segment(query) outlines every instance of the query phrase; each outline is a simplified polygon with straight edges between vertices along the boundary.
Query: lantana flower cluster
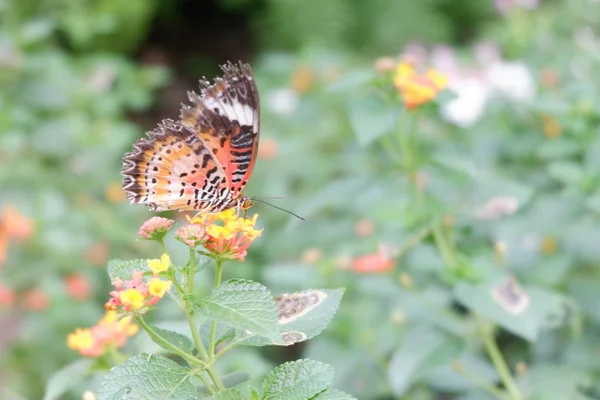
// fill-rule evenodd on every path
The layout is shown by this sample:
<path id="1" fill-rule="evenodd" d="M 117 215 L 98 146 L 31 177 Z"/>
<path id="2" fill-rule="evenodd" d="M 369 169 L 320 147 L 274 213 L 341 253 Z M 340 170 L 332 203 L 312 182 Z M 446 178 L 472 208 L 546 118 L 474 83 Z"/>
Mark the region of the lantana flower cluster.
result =
<path id="1" fill-rule="evenodd" d="M 430 69 L 423 74 L 418 72 L 414 65 L 408 62 L 401 62 L 396 68 L 394 76 L 394 83 L 400 92 L 407 109 L 413 109 L 436 98 L 441 91 L 445 89 L 448 83 L 448 78 L 438 71 L 434 69 Z"/>
<path id="2" fill-rule="evenodd" d="M 111 349 L 115 349 L 123 346 L 128 337 L 135 335 L 138 331 L 139 327 L 131 321 L 133 317 L 129 316 L 120 319 L 116 311 L 112 310 L 107 310 L 104 317 L 93 328 L 76 329 L 74 333 L 69 334 L 67 340 L 68 347 L 79 352 L 82 355 L 86 357 L 98 357 L 106 353 Z"/>
<path id="3" fill-rule="evenodd" d="M 259 214 L 256 214 L 250 219 L 238 216 L 233 208 L 216 214 L 202 214 L 194 218 L 189 220 L 189 224 L 176 231 L 176 238 L 188 246 L 193 248 L 200 245 L 206 248 L 209 254 L 216 259 L 227 260 L 237 260 L 243 262 L 247 254 L 247 250 L 254 240 L 261 235 L 262 230 L 256 230 L 255 225 Z"/>
<path id="4" fill-rule="evenodd" d="M 148 266 L 153 273 L 152 277 L 145 279 L 144 272 L 140 271 L 134 272 L 131 280 L 123 280 L 117 277 L 112 284 L 116 288 L 109 294 L 113 297 L 105 304 L 105 308 L 109 310 L 121 310 L 126 313 L 142 314 L 150 307 L 157 304 L 160 299 L 170 290 L 172 283 L 170 280 L 166 280 L 160 279 L 159 274 L 167 271 L 170 265 L 170 259 L 167 254 L 163 254 L 160 259 L 148 260 Z"/>

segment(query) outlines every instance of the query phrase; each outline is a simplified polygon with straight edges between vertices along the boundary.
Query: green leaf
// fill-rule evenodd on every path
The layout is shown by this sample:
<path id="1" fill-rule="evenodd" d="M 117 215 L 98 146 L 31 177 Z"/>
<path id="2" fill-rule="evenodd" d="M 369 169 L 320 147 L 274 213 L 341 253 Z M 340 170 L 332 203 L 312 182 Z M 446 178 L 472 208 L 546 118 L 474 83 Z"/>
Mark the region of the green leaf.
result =
<path id="1" fill-rule="evenodd" d="M 229 390 L 222 392 L 217 393 L 214 398 L 217 400 L 243 400 L 243 397 L 240 391 L 236 389 L 229 389 Z"/>
<path id="2" fill-rule="evenodd" d="M 526 371 L 524 375 L 519 378 L 519 385 L 524 392 L 528 394 L 527 398 L 538 400 L 561 400 L 566 399 L 581 400 L 589 398 L 582 395 L 580 390 L 584 388 L 589 388 L 594 382 L 588 374 L 572 366 L 564 365 L 540 364 L 542 365 L 534 365 Z"/>
<path id="3" fill-rule="evenodd" d="M 584 171 L 580 165 L 576 163 L 570 162 L 554 162 L 549 164 L 547 170 L 549 175 L 553 178 L 565 184 L 575 184 L 580 182 L 584 179 L 585 175 Z"/>
<path id="4" fill-rule="evenodd" d="M 129 280 L 132 279 L 133 272 L 139 271 L 146 272 L 150 271 L 150 270 L 147 264 L 147 260 L 145 259 L 128 260 L 128 261 L 117 259 L 113 259 L 108 262 L 107 271 L 111 282 L 118 278 L 125 280 Z"/>
<path id="5" fill-rule="evenodd" d="M 389 365 L 388 376 L 394 395 L 398 396 L 402 396 L 414 381 L 417 376 L 419 369 L 436 350 L 444 344 L 444 335 L 437 331 L 428 327 L 419 327 L 410 332 L 404 339 L 399 349 L 393 354 Z"/>
<path id="6" fill-rule="evenodd" d="M 58 399 L 69 390 L 81 382 L 81 381 L 87 374 L 92 363 L 92 359 L 80 359 L 62 368 L 53 374 L 46 384 L 44 400 L 54 400 Z"/>
<path id="7" fill-rule="evenodd" d="M 547 327 L 553 327 L 565 320 L 566 306 L 562 296 L 544 289 L 532 286 L 522 288 L 529 298 L 529 304 L 525 310 L 520 313 L 512 313 L 505 310 L 493 299 L 492 290 L 503 280 L 499 279 L 494 279 L 486 284 L 474 285 L 463 283 L 459 283 L 455 289 L 454 294 L 455 298 L 467 308 L 513 333 L 531 342 L 535 342 L 541 329 Z"/>
<path id="8" fill-rule="evenodd" d="M 191 353 L 195 348 L 194 344 L 190 338 L 183 334 L 165 329 L 160 328 L 152 324 L 152 329 L 170 343 L 175 346 L 187 353 Z M 166 348 L 160 342 L 155 340 L 150 336 L 153 341 L 160 346 L 170 351 L 170 349 Z"/>
<path id="9" fill-rule="evenodd" d="M 250 378 L 249 374 L 248 374 L 244 372 L 235 372 L 223 376 L 222 375 L 221 380 L 223 384 L 226 388 L 231 388 L 241 384 L 249 380 Z"/>
<path id="10" fill-rule="evenodd" d="M 279 330 L 277 323 L 277 312 L 275 302 L 267 288 L 258 283 L 247 280 L 230 280 L 218 287 L 206 298 L 192 300 L 196 310 L 208 318 L 227 324 L 235 328 L 263 336 L 275 341 L 280 340 Z"/>
<path id="11" fill-rule="evenodd" d="M 570 157 L 579 153 L 582 149 L 582 143 L 583 142 L 568 138 L 556 138 L 556 139 L 545 141 L 539 147 L 537 151 L 538 156 L 543 159 L 557 159 Z"/>
<path id="12" fill-rule="evenodd" d="M 310 399 L 313 400 L 356 400 L 356 398 L 348 394 L 338 390 L 334 389 L 328 389 L 323 392 L 320 393 L 312 398 Z"/>
<path id="13" fill-rule="evenodd" d="M 249 335 L 242 331 L 238 330 L 234 342 L 255 346 L 275 345 L 286 346 L 311 339 L 321 333 L 332 319 L 338 308 L 344 289 L 314 289 L 306 291 L 279 295 L 275 298 L 279 311 L 279 329 L 282 337 L 276 341 L 254 335 Z M 294 311 L 290 315 L 289 310 Z"/>
<path id="14" fill-rule="evenodd" d="M 263 383 L 263 400 L 287 400 L 308 399 L 327 389 L 333 380 L 334 371 L 332 366 L 320 362 L 308 359 L 304 359 L 296 361 L 285 363 L 277 367 L 267 374 Z"/>
<path id="15" fill-rule="evenodd" d="M 196 400 L 198 396 L 195 387 L 190 383 L 188 371 L 173 361 L 163 356 L 154 356 L 143 353 L 130 359 L 124 363 L 111 369 L 104 379 L 98 392 L 98 400 L 121 400 L 125 398 L 140 400 Z"/>
<path id="16" fill-rule="evenodd" d="M 222 323 L 217 323 L 215 334 L 215 347 L 225 340 L 231 339 L 235 332 L 231 327 Z M 212 327 L 212 321 L 207 321 L 200 326 L 199 330 L 200 336 L 202 340 L 206 347 L 209 347 L 210 335 Z"/>
<path id="17" fill-rule="evenodd" d="M 348 99 L 348 110 L 350 123 L 358 140 L 359 144 L 365 146 L 380 137 L 391 132 L 396 125 L 401 108 L 399 104 L 394 104 L 381 92 L 372 90 L 366 93 L 363 93 L 359 96 Z"/>

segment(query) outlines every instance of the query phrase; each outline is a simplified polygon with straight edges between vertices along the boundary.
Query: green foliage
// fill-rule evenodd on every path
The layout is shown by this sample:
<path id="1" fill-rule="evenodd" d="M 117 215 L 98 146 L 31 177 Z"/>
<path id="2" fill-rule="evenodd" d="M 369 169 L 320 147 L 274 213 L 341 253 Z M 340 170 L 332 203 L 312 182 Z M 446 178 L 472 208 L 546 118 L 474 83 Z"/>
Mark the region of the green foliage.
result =
<path id="1" fill-rule="evenodd" d="M 280 339 L 279 331 L 277 327 L 277 314 L 274 300 L 267 288 L 256 282 L 241 280 L 231 280 L 218 287 L 208 298 L 193 300 L 194 307 L 199 313 L 235 328 L 269 338 L 276 341 Z"/>
<path id="2" fill-rule="evenodd" d="M 129 396 L 142 400 L 187 399 L 191 400 L 197 398 L 196 390 L 189 380 L 189 375 L 187 371 L 176 363 L 163 356 L 141 354 L 130 359 L 121 365 L 113 368 L 106 376 L 98 392 L 98 400 L 121 399 L 125 396 Z"/>
<path id="3" fill-rule="evenodd" d="M 309 399 L 314 396 L 327 389 L 333 378 L 334 369 L 330 366 L 313 360 L 306 359 L 287 363 L 281 365 L 276 368 L 267 375 L 263 383 L 263 400 L 288 400 L 304 398 Z"/>

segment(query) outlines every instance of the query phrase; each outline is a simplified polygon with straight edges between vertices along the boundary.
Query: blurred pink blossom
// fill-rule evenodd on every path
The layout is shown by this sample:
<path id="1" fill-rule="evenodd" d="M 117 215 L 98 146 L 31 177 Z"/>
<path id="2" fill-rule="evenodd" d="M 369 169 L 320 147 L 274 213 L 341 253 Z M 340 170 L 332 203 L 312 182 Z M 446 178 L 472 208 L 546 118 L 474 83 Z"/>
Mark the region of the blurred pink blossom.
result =
<path id="1" fill-rule="evenodd" d="M 490 199 L 480 208 L 474 212 L 475 218 L 482 220 L 489 220 L 496 219 L 502 216 L 508 216 L 512 215 L 517 211 L 519 204 L 517 198 L 510 196 L 498 196 Z"/>

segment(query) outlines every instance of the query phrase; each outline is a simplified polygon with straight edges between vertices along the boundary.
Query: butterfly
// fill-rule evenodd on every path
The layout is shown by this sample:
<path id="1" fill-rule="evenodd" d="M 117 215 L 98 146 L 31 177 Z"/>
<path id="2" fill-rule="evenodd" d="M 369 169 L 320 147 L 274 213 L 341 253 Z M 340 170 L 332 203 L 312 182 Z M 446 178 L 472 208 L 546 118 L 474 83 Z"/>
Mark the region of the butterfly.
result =
<path id="1" fill-rule="evenodd" d="M 133 150 L 123 156 L 123 188 L 130 202 L 134 204 L 144 204 L 154 211 L 177 210 L 181 211 L 218 212 L 234 208 L 245 210 L 253 205 L 252 200 L 241 194 L 250 177 L 257 157 L 260 120 L 258 91 L 251 68 L 248 64 L 228 62 L 220 67 L 224 74 L 211 84 L 205 78 L 201 80 L 199 94 L 192 91 L 187 93 L 191 105 L 182 104 L 179 121 L 165 119 L 132 146 Z"/>

